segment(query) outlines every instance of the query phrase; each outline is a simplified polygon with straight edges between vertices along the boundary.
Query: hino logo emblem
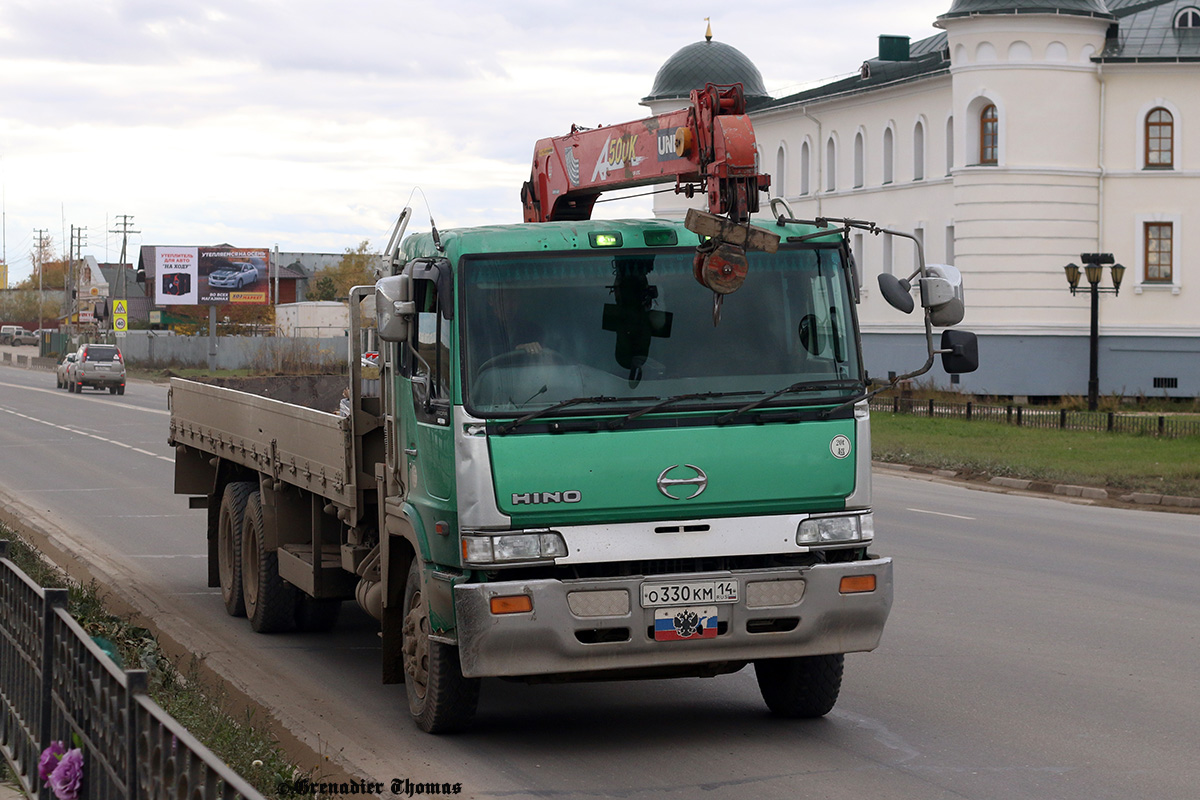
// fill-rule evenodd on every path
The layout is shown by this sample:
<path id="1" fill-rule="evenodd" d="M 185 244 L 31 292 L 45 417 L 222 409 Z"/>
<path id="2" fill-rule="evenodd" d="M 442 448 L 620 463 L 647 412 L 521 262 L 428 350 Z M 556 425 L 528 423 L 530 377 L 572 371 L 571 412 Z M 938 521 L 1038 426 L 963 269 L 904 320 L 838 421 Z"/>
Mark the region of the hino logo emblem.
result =
<path id="1" fill-rule="evenodd" d="M 667 474 L 681 467 L 677 464 L 669 467 L 661 472 L 656 482 L 659 490 L 664 496 L 674 500 L 691 500 L 706 490 L 708 479 L 706 473 L 698 467 L 690 464 L 685 464 L 682 468 L 694 471 L 694 476 L 685 478 L 669 478 Z M 694 486 L 696 490 L 686 497 L 678 497 L 670 493 L 670 489 L 676 486 Z"/>
<path id="2" fill-rule="evenodd" d="M 581 492 L 577 490 L 568 491 L 519 493 L 512 493 L 512 505 L 559 503 L 580 503 L 582 498 Z"/>

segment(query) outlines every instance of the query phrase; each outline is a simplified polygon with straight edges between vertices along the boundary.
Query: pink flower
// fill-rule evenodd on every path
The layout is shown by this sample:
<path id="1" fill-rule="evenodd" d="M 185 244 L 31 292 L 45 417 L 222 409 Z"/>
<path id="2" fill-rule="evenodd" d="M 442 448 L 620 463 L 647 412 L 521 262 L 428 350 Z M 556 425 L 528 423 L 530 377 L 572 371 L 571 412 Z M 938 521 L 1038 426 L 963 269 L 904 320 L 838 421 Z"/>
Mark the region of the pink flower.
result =
<path id="1" fill-rule="evenodd" d="M 48 747 L 43 751 L 39 759 L 38 770 L 38 774 L 39 778 L 42 782 L 46 782 L 51 774 L 57 766 L 60 760 L 65 753 L 66 749 L 62 741 L 52 741 Z"/>
<path id="2" fill-rule="evenodd" d="M 81 749 L 73 748 L 65 753 L 49 777 L 49 785 L 58 800 L 78 800 L 83 777 L 83 755 Z"/>

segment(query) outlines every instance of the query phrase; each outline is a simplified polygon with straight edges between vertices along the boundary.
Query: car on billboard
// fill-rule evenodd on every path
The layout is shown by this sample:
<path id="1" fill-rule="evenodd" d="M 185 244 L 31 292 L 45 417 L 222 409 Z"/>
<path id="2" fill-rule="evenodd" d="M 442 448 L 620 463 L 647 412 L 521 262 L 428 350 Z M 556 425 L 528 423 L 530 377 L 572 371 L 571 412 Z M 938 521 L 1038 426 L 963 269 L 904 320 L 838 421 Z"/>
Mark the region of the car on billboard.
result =
<path id="1" fill-rule="evenodd" d="M 246 262 L 233 262 L 227 267 L 223 267 L 210 273 L 208 280 L 209 287 L 215 288 L 240 289 L 258 282 L 264 276 L 265 270 L 252 263 Z"/>

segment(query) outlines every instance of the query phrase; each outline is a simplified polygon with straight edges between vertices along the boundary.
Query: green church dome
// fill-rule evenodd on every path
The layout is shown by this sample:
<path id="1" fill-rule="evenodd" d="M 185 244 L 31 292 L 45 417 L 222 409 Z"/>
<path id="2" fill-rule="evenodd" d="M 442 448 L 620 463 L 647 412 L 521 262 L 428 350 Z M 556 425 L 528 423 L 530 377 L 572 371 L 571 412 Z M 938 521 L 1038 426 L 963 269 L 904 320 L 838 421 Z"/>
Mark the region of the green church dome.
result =
<path id="1" fill-rule="evenodd" d="M 663 100 L 687 99 L 693 89 L 702 89 L 707 83 L 720 84 L 742 84 L 747 101 L 761 100 L 769 98 L 764 86 L 761 74 L 751 60 L 737 49 L 724 43 L 707 40 L 685 46 L 670 57 L 658 71 L 650 94 L 642 99 L 642 103 Z"/>

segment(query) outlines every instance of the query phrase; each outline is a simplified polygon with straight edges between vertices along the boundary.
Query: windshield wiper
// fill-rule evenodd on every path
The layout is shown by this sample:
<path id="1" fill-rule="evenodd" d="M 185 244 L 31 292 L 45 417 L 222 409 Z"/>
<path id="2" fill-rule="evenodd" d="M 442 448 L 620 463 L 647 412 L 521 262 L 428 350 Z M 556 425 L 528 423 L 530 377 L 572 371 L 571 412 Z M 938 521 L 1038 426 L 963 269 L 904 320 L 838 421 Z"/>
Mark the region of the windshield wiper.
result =
<path id="1" fill-rule="evenodd" d="M 607 427 L 611 430 L 616 430 L 622 428 L 634 419 L 684 401 L 710 399 L 723 397 L 762 393 L 755 390 L 746 390 L 743 391 L 694 393 L 676 395 L 663 399 L 658 402 L 630 414 L 620 419 L 607 423 Z"/>
<path id="2" fill-rule="evenodd" d="M 814 391 L 857 387 L 862 385 L 861 381 L 853 379 L 843 379 L 834 381 L 801 381 L 758 399 L 718 418 L 716 423 L 724 424 L 736 417 L 753 410 L 785 394 L 803 391 Z"/>
<path id="3" fill-rule="evenodd" d="M 600 404 L 616 402 L 653 400 L 658 398 L 652 396 L 647 397 L 586 396 L 573 398 L 556 403 L 545 408 L 533 411 L 511 422 L 500 426 L 497 430 L 500 435 L 506 435 L 519 426 L 538 417 L 572 406 L 585 403 L 593 403 Z"/>

